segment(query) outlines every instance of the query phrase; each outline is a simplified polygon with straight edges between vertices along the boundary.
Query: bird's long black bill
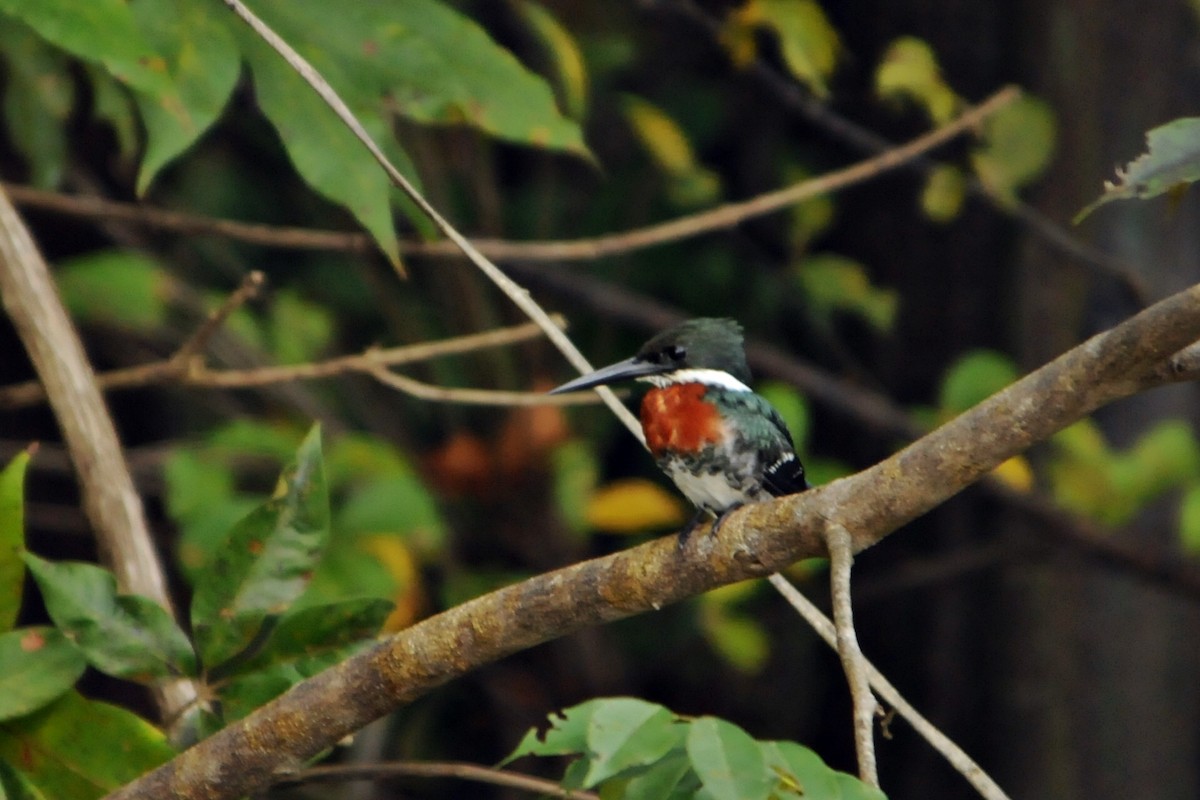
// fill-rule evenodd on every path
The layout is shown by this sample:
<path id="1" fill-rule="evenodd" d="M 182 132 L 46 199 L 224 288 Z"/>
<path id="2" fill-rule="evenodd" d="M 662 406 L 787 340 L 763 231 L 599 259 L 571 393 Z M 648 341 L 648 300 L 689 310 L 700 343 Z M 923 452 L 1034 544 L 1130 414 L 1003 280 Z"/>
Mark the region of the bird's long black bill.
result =
<path id="1" fill-rule="evenodd" d="M 634 357 L 607 366 L 568 382 L 551 390 L 548 394 L 557 394 L 591 388 L 602 385 L 654 374 L 662 372 L 661 366 Z"/>

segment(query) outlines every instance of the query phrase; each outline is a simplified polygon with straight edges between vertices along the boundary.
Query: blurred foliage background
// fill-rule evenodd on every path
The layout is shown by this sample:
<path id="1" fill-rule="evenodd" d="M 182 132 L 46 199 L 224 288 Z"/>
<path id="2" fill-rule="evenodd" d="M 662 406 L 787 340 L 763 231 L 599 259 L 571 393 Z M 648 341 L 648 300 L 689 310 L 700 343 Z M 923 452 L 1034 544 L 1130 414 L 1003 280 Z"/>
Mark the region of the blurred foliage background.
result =
<path id="1" fill-rule="evenodd" d="M 876 0 L 394 2 L 351 4 L 265 0 L 253 6 L 321 70 L 436 206 L 470 236 L 523 242 L 611 235 L 761 194 L 847 164 L 945 122 L 1008 82 L 1027 94 L 976 131 L 910 167 L 764 217 L 654 247 L 612 246 L 602 257 L 550 260 L 521 251 L 498 260 L 549 309 L 566 314 L 573 339 L 596 364 L 624 357 L 652 332 L 686 316 L 733 316 L 746 327 L 759 386 L 785 415 L 816 483 L 865 466 L 1145 303 L 1198 280 L 1195 198 L 1108 207 L 1069 227 L 1114 167 L 1142 151 L 1144 131 L 1196 107 L 1197 11 L 1182 1 L 880 3 Z M 0 166 L 49 260 L 99 371 L 167 359 L 251 269 L 266 273 L 269 290 L 219 329 L 206 354 L 214 370 L 294 364 L 517 324 L 521 315 L 463 260 L 421 251 L 431 232 L 308 89 L 218 4 L 189 0 L 96 3 L 93 19 L 62 25 L 73 3 L 0 1 L 0 52 L 4 73 Z M 1180 387 L 1122 403 L 998 470 L 999 488 L 969 491 L 858 558 L 857 603 L 862 647 L 892 680 L 1017 797 L 1196 796 L 1200 790 L 1199 614 L 1200 468 L 1194 388 Z M 108 398 L 181 598 L 218 552 L 232 524 L 260 501 L 315 419 L 323 424 L 332 539 L 305 602 L 392 598 L 391 631 L 502 584 L 672 530 L 689 511 L 607 410 L 470 406 L 408 397 L 359 373 L 233 389 L 151 384 L 111 393 Z M 849 703 L 838 661 L 762 584 L 747 584 L 525 652 L 447 686 L 358 736 L 345 758 L 432 758 L 494 763 L 551 710 L 603 695 L 634 694 L 684 713 L 724 715 L 758 736 L 803 741 L 837 768 L 852 770 Z M 43 441 L 29 469 L 27 517 L 29 548 L 50 558 L 96 559 L 53 419 L 44 405 L 7 405 L 0 414 L 0 460 Z M 403 374 L 440 386 L 542 391 L 569 376 L 552 347 L 534 341 L 401 367 Z M 316 248 L 281 233 L 275 244 L 177 230 L 107 213 L 69 213 L 29 187 L 79 197 L 134 202 L 209 218 L 354 234 Z M 890 797 L 969 797 L 969 789 L 901 723 L 881 745 L 881 773 Z M 89 671 L 82 691 L 152 714 L 141 690 Z M 12 330 L 0 322 L 0 385 L 33 377 Z M 825 596 L 824 567 L 814 561 L 790 572 L 813 597 Z M 412 796 L 454 796 L 456 787 L 420 783 Z M 35 592 L 27 589 L 25 618 L 43 621 Z"/>

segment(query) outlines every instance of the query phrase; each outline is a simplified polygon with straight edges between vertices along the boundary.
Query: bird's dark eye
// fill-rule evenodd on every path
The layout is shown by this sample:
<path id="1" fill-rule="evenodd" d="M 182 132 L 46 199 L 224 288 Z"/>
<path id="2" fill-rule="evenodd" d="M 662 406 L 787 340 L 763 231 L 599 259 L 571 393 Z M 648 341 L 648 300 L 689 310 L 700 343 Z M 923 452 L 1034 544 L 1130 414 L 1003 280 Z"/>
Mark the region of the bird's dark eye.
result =
<path id="1" fill-rule="evenodd" d="M 679 345 L 671 345 L 664 350 L 665 354 L 672 360 L 678 362 L 683 360 L 686 356 L 686 349 Z"/>

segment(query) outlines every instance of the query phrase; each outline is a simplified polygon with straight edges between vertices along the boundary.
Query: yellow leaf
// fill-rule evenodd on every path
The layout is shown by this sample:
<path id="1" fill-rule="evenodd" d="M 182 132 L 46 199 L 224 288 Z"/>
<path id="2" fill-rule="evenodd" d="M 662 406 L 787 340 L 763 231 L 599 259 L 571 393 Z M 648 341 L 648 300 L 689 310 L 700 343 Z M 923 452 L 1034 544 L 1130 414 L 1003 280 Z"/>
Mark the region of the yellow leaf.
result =
<path id="1" fill-rule="evenodd" d="M 763 22 L 779 36 L 781 51 L 785 62 L 795 77 L 805 82 L 814 93 L 820 96 L 828 96 L 827 79 L 834 72 L 841 46 L 837 33 L 829 22 L 819 4 L 813 0 L 758 0 L 757 5 Z"/>
<path id="2" fill-rule="evenodd" d="M 876 92 L 882 99 L 897 103 L 912 102 L 921 107 L 935 124 L 943 124 L 953 119 L 962 102 L 944 80 L 934 54 L 929 45 L 916 37 L 901 37 L 893 42 L 886 51 L 876 72 Z"/>
<path id="3" fill-rule="evenodd" d="M 643 479 L 626 479 L 616 481 L 600 488 L 589 500 L 586 513 L 586 519 L 592 528 L 606 532 L 628 534 L 680 525 L 686 518 L 685 506 L 680 499 L 653 482 Z"/>
<path id="4" fill-rule="evenodd" d="M 589 90 L 589 79 L 585 63 L 577 42 L 553 15 L 540 5 L 523 1 L 516 6 L 531 30 L 537 37 L 551 60 L 564 111 L 571 119 L 582 120 L 587 109 Z"/>
<path id="5" fill-rule="evenodd" d="M 696 161 L 691 144 L 682 130 L 673 119 L 658 107 L 642 98 L 632 95 L 625 95 L 623 99 L 624 113 L 638 138 L 656 163 L 668 174 L 679 175 L 692 172 L 696 167 Z"/>
<path id="6" fill-rule="evenodd" d="M 1015 202 L 1017 190 L 1037 178 L 1048 167 L 1054 152 L 1056 133 L 1056 122 L 1052 111 L 1046 103 L 1034 97 L 1025 95 L 986 120 L 983 129 L 982 144 L 971 153 L 972 164 L 980 180 L 991 193 L 1000 199 Z"/>
<path id="7" fill-rule="evenodd" d="M 922 209 L 928 218 L 934 222 L 945 223 L 954 220 L 960 212 L 966 195 L 966 183 L 961 171 L 953 165 L 937 165 L 929 174 L 926 184 L 921 196 Z"/>
<path id="8" fill-rule="evenodd" d="M 1029 463 L 1024 457 L 1014 456 L 997 466 L 992 472 L 993 476 L 1017 491 L 1028 492 L 1034 487 L 1034 476 Z"/>
<path id="9" fill-rule="evenodd" d="M 423 594 L 418 564 L 411 551 L 399 537 L 394 535 L 363 536 L 360 541 L 361 547 L 371 554 L 396 582 L 395 607 L 380 629 L 385 632 L 394 632 L 408 627 L 419 619 L 423 604 Z"/>

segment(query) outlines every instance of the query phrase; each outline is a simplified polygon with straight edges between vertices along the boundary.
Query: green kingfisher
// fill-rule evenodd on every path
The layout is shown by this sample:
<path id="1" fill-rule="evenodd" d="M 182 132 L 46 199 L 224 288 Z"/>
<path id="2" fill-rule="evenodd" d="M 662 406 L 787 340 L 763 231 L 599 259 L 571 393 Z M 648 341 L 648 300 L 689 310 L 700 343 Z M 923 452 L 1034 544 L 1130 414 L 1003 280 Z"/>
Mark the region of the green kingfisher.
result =
<path id="1" fill-rule="evenodd" d="M 587 374 L 553 389 L 550 393 L 563 393 L 631 379 L 653 385 L 641 402 L 640 419 L 647 446 L 659 466 L 698 510 L 681 534 L 683 541 L 708 513 L 715 517 L 711 533 L 716 534 L 729 513 L 745 504 L 802 491 L 809 488 L 790 433 L 777 410 L 747 386 L 750 379 L 741 326 L 731 319 L 701 318 L 688 321 L 655 335 L 632 357 Z"/>

